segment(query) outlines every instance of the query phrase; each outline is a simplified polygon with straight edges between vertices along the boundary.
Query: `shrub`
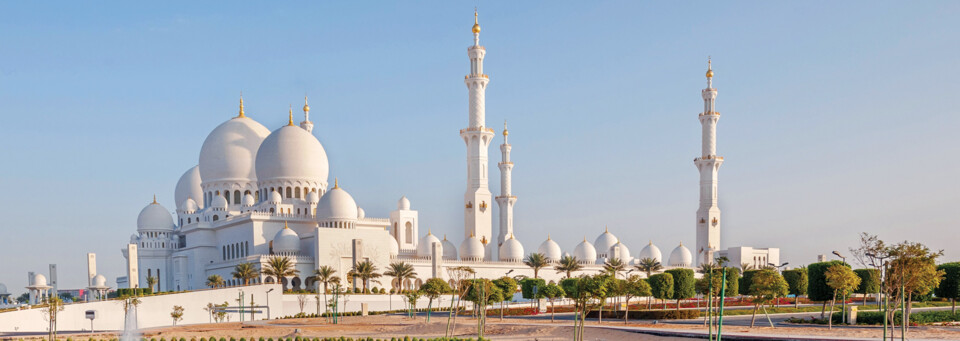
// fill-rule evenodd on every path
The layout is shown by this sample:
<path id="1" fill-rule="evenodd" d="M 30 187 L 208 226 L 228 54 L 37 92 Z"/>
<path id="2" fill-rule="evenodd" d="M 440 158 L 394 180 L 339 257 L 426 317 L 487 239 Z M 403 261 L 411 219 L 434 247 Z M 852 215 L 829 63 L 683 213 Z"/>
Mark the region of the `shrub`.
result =
<path id="1" fill-rule="evenodd" d="M 673 275 L 674 282 L 672 299 L 685 299 L 690 298 L 696 295 L 695 284 L 694 271 L 690 269 L 671 269 L 664 272 Z"/>
<path id="2" fill-rule="evenodd" d="M 948 299 L 952 301 L 955 306 L 956 299 L 960 298 L 960 262 L 954 262 L 952 263 L 947 263 L 939 265 L 936 269 L 945 271 L 945 275 L 939 286 L 934 291 L 937 297 Z"/>
<path id="3" fill-rule="evenodd" d="M 545 280 L 538 278 L 526 278 L 520 281 L 521 290 L 523 298 L 527 299 L 542 298 L 543 296 L 540 290 L 546 286 Z M 537 297 L 534 297 L 533 292 L 534 287 L 538 287 Z"/>
<path id="4" fill-rule="evenodd" d="M 782 274 L 788 285 L 789 294 L 795 295 L 798 297 L 807 293 L 808 285 L 808 281 L 806 268 L 800 268 L 796 269 L 792 269 L 783 271 Z"/>
<path id="5" fill-rule="evenodd" d="M 880 289 L 880 272 L 876 269 L 857 269 L 853 271 L 861 280 L 859 287 L 853 292 L 861 294 L 868 294 L 879 293 Z"/>
<path id="6" fill-rule="evenodd" d="M 839 265 L 850 266 L 842 261 L 834 261 L 815 263 L 808 265 L 808 298 L 812 301 L 828 301 L 833 299 L 834 290 L 827 285 L 825 274 L 828 268 L 834 265 Z"/>
<path id="7" fill-rule="evenodd" d="M 672 274 L 669 273 L 653 274 L 648 280 L 651 287 L 652 296 L 658 299 L 670 299 L 674 296 L 673 289 L 674 282 Z"/>
<path id="8" fill-rule="evenodd" d="M 646 310 L 630 311 L 628 319 L 653 320 L 687 319 L 695 319 L 700 317 L 700 311 L 692 309 L 685 309 L 681 310 Z M 603 318 L 615 318 L 622 319 L 623 317 L 624 311 L 603 311 Z M 595 318 L 599 315 L 599 311 L 590 311 L 587 315 L 588 318 Z"/>
<path id="9" fill-rule="evenodd" d="M 739 291 L 739 287 L 740 269 L 731 267 L 727 267 L 726 270 L 726 281 L 725 296 L 729 297 L 737 295 Z"/>
<path id="10" fill-rule="evenodd" d="M 743 272 L 743 276 L 740 277 L 738 285 L 739 287 L 738 293 L 741 295 L 750 295 L 750 285 L 754 276 L 758 270 L 747 270 Z"/>

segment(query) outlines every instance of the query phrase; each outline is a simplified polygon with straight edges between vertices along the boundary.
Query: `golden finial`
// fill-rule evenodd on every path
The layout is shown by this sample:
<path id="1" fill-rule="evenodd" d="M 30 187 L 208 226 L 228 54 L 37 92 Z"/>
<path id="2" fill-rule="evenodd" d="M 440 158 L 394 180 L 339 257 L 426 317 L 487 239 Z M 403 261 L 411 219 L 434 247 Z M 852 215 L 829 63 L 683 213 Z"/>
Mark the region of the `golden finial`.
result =
<path id="1" fill-rule="evenodd" d="M 609 233 L 607 225 L 605 225 L 605 232 L 603 233 Z"/>
<path id="2" fill-rule="evenodd" d="M 310 111 L 310 108 L 308 104 L 308 100 L 306 94 L 304 100 L 305 98 L 303 109 L 304 112 L 307 113 Z"/>
<path id="3" fill-rule="evenodd" d="M 285 221 L 284 229 L 289 229 L 288 224 L 288 223 L 289 222 Z"/>
<path id="4" fill-rule="evenodd" d="M 505 137 L 508 136 L 507 122 L 505 119 L 504 124 L 503 136 Z"/>
<path id="5" fill-rule="evenodd" d="M 584 234 L 583 241 L 584 242 L 586 242 L 587 241 L 585 236 Z"/>
<path id="6" fill-rule="evenodd" d="M 443 240 L 446 241 L 447 239 L 446 235 L 444 234 Z"/>
<path id="7" fill-rule="evenodd" d="M 551 240 L 551 237 L 549 233 L 548 236 L 548 240 Z"/>
<path id="8" fill-rule="evenodd" d="M 430 229 L 428 229 L 428 235 L 432 235 L 432 230 Z"/>
<path id="9" fill-rule="evenodd" d="M 712 70 L 712 62 L 710 57 L 708 55 L 708 69 L 706 73 L 706 77 L 709 78 L 711 78 L 715 75 L 714 74 Z"/>
<path id="10" fill-rule="evenodd" d="M 334 189 L 338 189 L 339 188 L 338 183 L 338 178 L 335 178 L 335 184 Z"/>
<path id="11" fill-rule="evenodd" d="M 291 103 L 289 110 L 289 119 L 288 124 L 289 126 L 293 126 L 294 125 L 293 120 L 292 109 L 292 105 Z"/>
<path id="12" fill-rule="evenodd" d="M 240 97 L 239 111 L 238 118 L 243 118 L 245 117 L 243 100 L 242 93 L 242 91 Z"/>
<path id="13" fill-rule="evenodd" d="M 480 33 L 481 29 L 479 24 L 478 23 L 478 17 L 477 10 L 475 7 L 475 25 L 473 25 L 472 30 L 473 33 L 476 34 Z"/>
<path id="14" fill-rule="evenodd" d="M 156 196 L 154 193 L 153 198 L 152 204 L 158 204 L 156 200 Z"/>

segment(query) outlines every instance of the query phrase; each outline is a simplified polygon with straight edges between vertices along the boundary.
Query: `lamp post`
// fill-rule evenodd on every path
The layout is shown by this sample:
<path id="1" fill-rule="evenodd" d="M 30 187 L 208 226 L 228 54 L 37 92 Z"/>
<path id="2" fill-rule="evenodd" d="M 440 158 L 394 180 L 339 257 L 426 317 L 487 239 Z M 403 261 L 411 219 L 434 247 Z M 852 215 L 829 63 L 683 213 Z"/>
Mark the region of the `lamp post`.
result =
<path id="1" fill-rule="evenodd" d="M 872 253 L 865 253 L 866 256 L 871 258 L 871 265 L 877 268 L 880 275 L 880 291 L 877 304 L 880 305 L 883 299 L 883 305 L 882 309 L 883 315 L 883 340 L 886 341 L 887 331 L 887 317 L 888 295 L 885 295 L 885 281 L 886 259 L 890 257 L 890 255 L 879 256 L 879 255 Z M 876 264 L 878 260 L 880 264 Z"/>
<path id="2" fill-rule="evenodd" d="M 785 262 L 780 265 L 779 266 L 774 263 L 768 263 L 769 266 L 773 267 L 779 272 L 781 272 L 783 267 L 784 267 L 790 263 L 787 262 Z"/>
<path id="3" fill-rule="evenodd" d="M 843 298 L 842 296 L 842 320 L 841 322 L 845 321 L 846 313 L 845 304 L 846 298 L 845 294 Z M 836 256 L 842 259 L 843 264 L 847 266 L 846 257 L 842 256 L 838 251 L 833 251 L 832 253 Z M 831 315 L 829 318 L 833 319 L 832 318 L 832 314 L 833 312 L 831 310 Z"/>
<path id="4" fill-rule="evenodd" d="M 274 288 L 272 288 L 266 291 L 266 295 L 267 313 L 267 317 L 268 321 L 271 317 L 270 315 L 270 311 L 269 296 L 270 292 L 274 291 Z"/>

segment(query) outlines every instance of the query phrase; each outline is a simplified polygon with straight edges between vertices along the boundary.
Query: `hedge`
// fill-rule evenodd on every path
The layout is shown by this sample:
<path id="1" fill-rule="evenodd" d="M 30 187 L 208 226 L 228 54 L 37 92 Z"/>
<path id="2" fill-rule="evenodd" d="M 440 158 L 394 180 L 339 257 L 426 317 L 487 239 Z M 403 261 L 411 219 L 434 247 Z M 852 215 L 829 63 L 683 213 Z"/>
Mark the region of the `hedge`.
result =
<path id="1" fill-rule="evenodd" d="M 536 278 L 525 278 L 519 282 L 521 287 L 522 297 L 526 299 L 533 299 L 533 288 L 537 287 L 537 298 L 543 298 L 543 294 L 540 290 L 547 285 L 544 279 Z"/>
<path id="2" fill-rule="evenodd" d="M 854 271 L 861 280 L 860 286 L 853 293 L 866 294 L 880 293 L 880 272 L 876 269 L 856 269 Z"/>
<path id="3" fill-rule="evenodd" d="M 750 284 L 752 283 L 752 279 L 755 273 L 760 270 L 747 270 L 743 272 L 743 276 L 739 278 L 739 289 L 738 293 L 741 295 L 750 295 Z"/>
<path id="4" fill-rule="evenodd" d="M 648 280 L 652 291 L 652 296 L 658 299 L 671 299 L 674 294 L 674 283 L 673 276 L 669 273 L 653 274 Z"/>
<path id="5" fill-rule="evenodd" d="M 736 296 L 739 292 L 739 287 L 740 269 L 731 267 L 727 267 L 726 280 L 725 296 L 728 297 Z"/>
<path id="6" fill-rule="evenodd" d="M 690 269 L 673 269 L 665 271 L 665 273 L 672 274 L 674 282 L 672 299 L 686 299 L 694 297 L 696 294 L 694 271 Z"/>
<path id="7" fill-rule="evenodd" d="M 700 311 L 695 309 L 685 309 L 681 310 L 644 310 L 630 311 L 628 319 L 649 320 L 659 320 L 682 319 L 695 319 L 700 317 Z M 603 318 L 617 318 L 622 319 L 624 316 L 624 311 L 603 311 Z M 600 312 L 594 310 L 587 313 L 587 318 L 597 318 Z"/>
<path id="8" fill-rule="evenodd" d="M 797 297 L 807 294 L 808 288 L 808 274 L 805 268 L 798 268 L 783 271 L 782 275 L 788 284 L 788 288 L 789 294 L 795 295 Z"/>
<path id="9" fill-rule="evenodd" d="M 808 298 L 812 301 L 828 301 L 833 299 L 834 290 L 827 285 L 825 275 L 828 268 L 834 265 L 840 265 L 849 266 L 849 265 L 838 260 L 823 262 L 810 264 L 807 268 L 808 270 Z"/>
<path id="10" fill-rule="evenodd" d="M 945 271 L 945 275 L 939 286 L 934 291 L 937 297 L 949 299 L 955 302 L 960 296 L 960 262 L 954 262 L 952 263 L 947 263 L 939 265 L 936 269 Z"/>
<path id="11" fill-rule="evenodd" d="M 142 296 L 154 294 L 153 293 L 151 288 L 118 288 L 115 292 L 116 297 L 133 296 Z"/>

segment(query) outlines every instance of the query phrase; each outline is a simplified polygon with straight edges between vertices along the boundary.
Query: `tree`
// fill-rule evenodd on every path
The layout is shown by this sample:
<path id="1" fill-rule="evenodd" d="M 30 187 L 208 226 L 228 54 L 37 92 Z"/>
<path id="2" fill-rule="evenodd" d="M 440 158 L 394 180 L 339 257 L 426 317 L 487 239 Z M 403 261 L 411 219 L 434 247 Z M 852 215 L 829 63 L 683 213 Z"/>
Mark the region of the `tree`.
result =
<path id="1" fill-rule="evenodd" d="M 886 247 L 883 241 L 879 239 L 877 235 L 871 235 L 863 231 L 860 235 L 860 245 L 856 248 L 849 248 L 852 257 L 856 263 L 865 268 L 871 266 L 872 260 L 869 254 L 877 255 L 882 254 L 886 251 Z"/>
<path id="2" fill-rule="evenodd" d="M 428 298 L 427 321 L 428 323 L 430 319 L 432 307 L 432 301 L 438 299 L 442 295 L 447 293 L 452 290 L 449 284 L 441 278 L 430 278 L 421 286 L 420 291 Z"/>
<path id="3" fill-rule="evenodd" d="M 904 320 L 908 322 L 912 309 L 912 298 L 914 294 L 923 295 L 928 294 L 939 285 L 946 272 L 936 269 L 936 260 L 944 254 L 942 250 L 934 252 L 922 244 L 904 241 L 889 248 L 887 252 L 891 257 L 887 272 L 885 288 L 895 293 L 895 301 L 898 306 L 904 300 L 906 304 L 906 311 L 903 315 Z M 888 310 L 888 318 L 892 318 L 894 313 Z"/>
<path id="4" fill-rule="evenodd" d="M 445 337 L 449 337 L 455 332 L 457 312 L 460 310 L 460 303 L 469 288 L 471 283 L 467 280 L 468 276 L 475 274 L 475 270 L 468 266 L 457 266 L 459 267 L 448 268 L 447 270 L 448 276 L 453 283 L 452 288 L 453 290 L 451 294 L 456 296 L 451 299 L 451 306 L 448 317 L 447 327 L 445 333 Z"/>
<path id="5" fill-rule="evenodd" d="M 539 292 L 540 288 L 547 286 L 545 280 L 536 278 L 525 278 L 519 282 L 521 289 L 522 297 L 526 299 L 536 299 L 543 298 L 542 293 Z"/>
<path id="6" fill-rule="evenodd" d="M 935 291 L 936 296 L 948 299 L 950 299 L 952 303 L 951 313 L 956 313 L 956 301 L 960 296 L 960 262 L 940 264 L 936 270 L 944 272 L 944 277 Z"/>
<path id="7" fill-rule="evenodd" d="M 746 271 L 751 270 L 756 270 L 754 266 L 749 263 L 745 263 L 745 262 L 740 264 L 740 268 L 743 273 L 746 273 Z"/>
<path id="8" fill-rule="evenodd" d="M 470 281 L 472 282 L 465 297 L 469 301 L 475 304 L 478 321 L 478 338 L 482 338 L 484 333 L 485 327 L 486 307 L 499 290 L 499 288 L 487 279 L 477 279 Z"/>
<path id="9" fill-rule="evenodd" d="M 854 292 L 862 295 L 863 304 L 866 305 L 867 295 L 881 292 L 880 291 L 880 271 L 876 269 L 867 268 L 865 269 L 857 269 L 852 271 L 860 278 L 860 284 Z"/>
<path id="10" fill-rule="evenodd" d="M 633 275 L 622 282 L 623 286 L 622 291 L 626 305 L 626 308 L 624 314 L 624 323 L 627 323 L 630 309 L 630 299 L 634 297 L 639 297 L 650 296 L 652 292 L 650 284 L 638 275 Z"/>
<path id="11" fill-rule="evenodd" d="M 551 323 L 554 323 L 555 311 L 554 301 L 558 298 L 562 298 L 565 294 L 563 288 L 556 284 L 549 284 L 542 289 L 543 294 L 548 300 L 551 306 Z"/>
<path id="12" fill-rule="evenodd" d="M 733 296 L 739 294 L 739 289 L 740 269 L 735 267 L 726 267 L 726 281 L 725 296 Z"/>
<path id="13" fill-rule="evenodd" d="M 609 273 L 615 278 L 617 278 L 619 273 L 625 270 L 626 265 L 621 259 L 617 258 L 612 258 L 605 262 L 603 267 L 605 272 Z"/>
<path id="14" fill-rule="evenodd" d="M 206 305 L 203 309 L 208 312 L 208 315 L 209 323 L 212 323 L 213 321 L 214 312 L 216 311 L 216 305 L 211 302 Z"/>
<path id="15" fill-rule="evenodd" d="M 251 263 L 245 262 L 247 263 L 241 263 L 236 265 L 232 274 L 233 278 L 240 280 L 244 285 L 248 285 L 251 280 L 259 277 L 259 270 Z"/>
<path id="16" fill-rule="evenodd" d="M 824 318 L 826 309 L 827 302 L 830 301 L 833 296 L 833 289 L 827 285 L 825 273 L 829 267 L 839 264 L 843 265 L 846 263 L 836 260 L 832 261 L 809 264 L 807 268 L 808 278 L 808 284 L 807 293 L 809 300 L 814 301 L 822 302 L 822 309 L 821 318 Z"/>
<path id="17" fill-rule="evenodd" d="M 511 301 L 518 288 L 518 284 L 517 281 L 509 277 L 505 276 L 493 281 L 493 284 L 499 288 L 502 295 L 502 300 L 500 301 L 501 309 L 500 320 L 503 321 L 504 302 Z M 542 291 L 545 287 L 539 289 Z"/>
<path id="18" fill-rule="evenodd" d="M 805 266 L 800 268 L 782 271 L 782 275 L 788 284 L 788 293 L 795 296 L 795 307 L 799 307 L 800 296 L 807 294 L 808 282 L 807 270 Z"/>
<path id="19" fill-rule="evenodd" d="M 176 326 L 177 322 L 183 320 L 184 309 L 182 306 L 176 305 L 175 305 L 170 315 L 173 320 L 173 325 Z"/>
<path id="20" fill-rule="evenodd" d="M 653 273 L 662 269 L 663 268 L 660 262 L 655 259 L 651 258 L 645 258 L 640 259 L 635 266 L 637 270 L 641 271 L 645 273 L 647 278 L 650 278 Z"/>
<path id="21" fill-rule="evenodd" d="M 538 278 L 539 270 L 547 266 L 548 262 L 543 253 L 530 253 L 522 263 L 533 269 L 534 273 L 534 278 Z"/>
<path id="22" fill-rule="evenodd" d="M 567 255 L 562 257 L 559 262 L 554 268 L 557 273 L 565 273 L 565 278 L 571 278 L 571 273 L 582 270 L 582 266 L 579 261 L 576 257 Z"/>
<path id="23" fill-rule="evenodd" d="M 41 310 L 45 319 L 49 322 L 48 335 L 48 340 L 57 340 L 57 321 L 58 313 L 64 311 L 64 303 L 58 296 L 54 296 L 47 298 L 45 302 L 46 306 Z"/>
<path id="24" fill-rule="evenodd" d="M 831 303 L 831 316 L 828 317 L 828 327 L 832 329 L 832 314 L 837 296 L 839 293 L 841 298 L 845 298 L 847 294 L 855 290 L 859 286 L 861 281 L 857 274 L 844 264 L 838 264 L 829 267 L 825 274 L 827 285 L 834 290 L 833 297 Z"/>
<path id="25" fill-rule="evenodd" d="M 403 284 L 407 279 L 411 279 L 416 278 L 417 274 L 411 264 L 400 261 L 390 263 L 387 269 L 383 275 L 393 277 L 397 283 L 398 291 L 402 291 L 404 289 Z M 391 293 L 394 291 L 391 289 Z"/>
<path id="26" fill-rule="evenodd" d="M 681 300 L 694 297 L 696 293 L 695 286 L 695 275 L 693 270 L 689 269 L 671 269 L 664 272 L 671 274 L 674 281 L 673 294 L 672 298 L 677 300 L 677 310 L 679 310 Z"/>
<path id="27" fill-rule="evenodd" d="M 743 295 L 750 295 L 751 289 L 750 287 L 752 283 L 752 279 L 755 274 L 761 270 L 747 270 L 743 272 L 742 280 L 739 281 L 738 286 L 738 294 Z"/>
<path id="28" fill-rule="evenodd" d="M 152 276 L 148 276 L 146 279 L 147 284 L 151 291 L 157 292 L 154 290 L 154 286 L 157 285 L 158 280 L 157 277 Z"/>
<path id="29" fill-rule="evenodd" d="M 312 277 L 316 286 L 317 294 L 317 312 L 319 315 L 320 306 L 321 304 L 319 299 L 320 289 L 320 285 L 322 285 L 324 297 L 323 302 L 327 302 L 328 285 L 339 282 L 339 278 L 335 276 L 336 270 L 327 265 L 323 265 L 316 269 L 315 269 Z M 324 309 L 326 313 L 326 306 L 324 303 Z"/>
<path id="30" fill-rule="evenodd" d="M 663 303 L 663 309 L 666 309 L 666 305 L 665 300 L 674 298 L 674 279 L 672 274 L 664 271 L 664 273 L 652 275 L 648 280 L 651 288 L 651 293 L 654 298 L 660 299 Z"/>
<path id="31" fill-rule="evenodd" d="M 574 308 L 577 314 L 574 321 L 574 340 L 583 340 L 583 332 L 586 315 L 591 309 L 590 302 L 595 301 L 602 307 L 604 300 L 607 295 L 606 291 L 608 288 L 610 277 L 603 274 L 593 276 L 582 275 L 577 278 L 568 278 L 561 281 L 560 285 L 566 296 L 574 301 Z"/>
<path id="32" fill-rule="evenodd" d="M 376 266 L 369 260 L 365 260 L 360 262 L 355 265 L 354 269 L 348 272 L 348 276 L 356 277 L 361 279 L 362 283 L 363 291 L 366 292 L 369 290 L 369 281 L 372 279 L 378 278 L 382 276 L 377 270 L 378 270 Z"/>
<path id="33" fill-rule="evenodd" d="M 750 289 L 750 293 L 753 297 L 754 307 L 751 323 L 751 327 L 754 327 L 757 311 L 762 304 L 767 304 L 778 299 L 780 297 L 785 297 L 788 293 L 788 285 L 784 279 L 777 271 L 768 269 L 757 270 L 751 278 Z"/>
<path id="34" fill-rule="evenodd" d="M 219 275 L 212 275 L 207 278 L 206 285 L 212 288 L 222 287 L 225 286 L 225 280 Z"/>
<path id="35" fill-rule="evenodd" d="M 276 282 L 283 286 L 283 278 L 288 277 L 295 276 L 300 273 L 294 266 L 291 259 L 286 256 L 273 256 L 268 260 L 267 267 L 262 272 L 264 274 L 275 278 Z"/>

